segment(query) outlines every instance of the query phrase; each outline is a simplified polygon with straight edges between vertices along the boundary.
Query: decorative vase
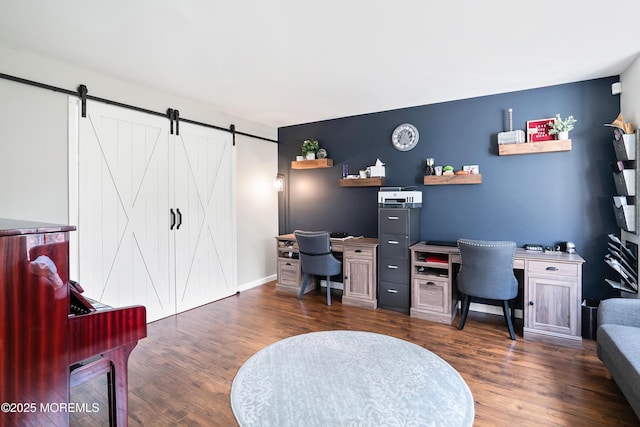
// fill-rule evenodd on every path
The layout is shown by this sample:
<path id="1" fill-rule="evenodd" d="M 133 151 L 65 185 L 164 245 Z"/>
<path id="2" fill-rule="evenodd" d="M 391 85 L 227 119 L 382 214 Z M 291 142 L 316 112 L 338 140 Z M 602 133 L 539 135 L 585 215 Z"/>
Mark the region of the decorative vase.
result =
<path id="1" fill-rule="evenodd" d="M 569 139 L 569 132 L 567 131 L 563 131 L 565 132 L 558 132 L 557 137 L 558 140 L 565 140 Z"/>
<path id="2" fill-rule="evenodd" d="M 306 159 L 309 160 L 314 160 L 316 157 L 316 153 L 314 152 L 308 152 L 306 155 Z"/>

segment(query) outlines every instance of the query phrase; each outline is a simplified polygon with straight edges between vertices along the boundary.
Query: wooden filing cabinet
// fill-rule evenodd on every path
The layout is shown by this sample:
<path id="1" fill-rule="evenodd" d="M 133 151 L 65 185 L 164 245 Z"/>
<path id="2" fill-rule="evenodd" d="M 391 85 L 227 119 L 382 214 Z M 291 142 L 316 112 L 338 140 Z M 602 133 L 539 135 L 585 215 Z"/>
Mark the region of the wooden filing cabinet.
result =
<path id="1" fill-rule="evenodd" d="M 454 287 L 452 277 L 454 273 L 450 254 L 442 251 L 442 247 L 420 244 L 411 246 L 411 305 L 410 312 L 411 316 L 442 323 L 451 323 L 456 314 L 457 293 Z"/>
<path id="2" fill-rule="evenodd" d="M 376 285 L 377 279 L 376 264 L 376 257 L 377 245 L 360 245 L 349 242 L 343 245 L 343 268 L 344 290 L 342 300 L 342 304 L 352 305 L 375 309 L 377 306 Z"/>
<path id="3" fill-rule="evenodd" d="M 302 276 L 299 260 L 283 259 L 278 259 L 277 272 L 277 279 L 276 286 L 281 287 L 290 288 L 289 291 L 296 292 Z"/>
<path id="4" fill-rule="evenodd" d="M 581 340 L 581 306 L 582 269 L 581 263 L 552 260 L 526 260 L 525 308 L 524 331 L 525 338 L 534 336 L 557 337 L 566 339 Z"/>
<path id="5" fill-rule="evenodd" d="M 276 290 L 295 294 L 299 294 L 302 285 L 304 274 L 302 271 L 300 261 L 298 258 L 298 247 L 292 234 L 291 236 L 276 237 L 277 248 L 276 252 L 277 260 L 277 271 Z M 312 276 L 305 290 L 305 294 L 316 289 L 315 277 Z"/>

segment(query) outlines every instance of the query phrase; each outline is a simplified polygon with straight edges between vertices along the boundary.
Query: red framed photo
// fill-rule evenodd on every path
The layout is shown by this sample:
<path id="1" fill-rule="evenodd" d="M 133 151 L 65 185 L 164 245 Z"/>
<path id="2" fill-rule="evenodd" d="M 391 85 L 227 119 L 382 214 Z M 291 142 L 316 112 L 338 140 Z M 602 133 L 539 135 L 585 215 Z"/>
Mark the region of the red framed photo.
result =
<path id="1" fill-rule="evenodd" d="M 556 138 L 549 133 L 551 126 L 549 123 L 555 123 L 555 118 L 548 118 L 544 119 L 533 120 L 527 121 L 527 142 L 536 142 L 553 140 Z"/>

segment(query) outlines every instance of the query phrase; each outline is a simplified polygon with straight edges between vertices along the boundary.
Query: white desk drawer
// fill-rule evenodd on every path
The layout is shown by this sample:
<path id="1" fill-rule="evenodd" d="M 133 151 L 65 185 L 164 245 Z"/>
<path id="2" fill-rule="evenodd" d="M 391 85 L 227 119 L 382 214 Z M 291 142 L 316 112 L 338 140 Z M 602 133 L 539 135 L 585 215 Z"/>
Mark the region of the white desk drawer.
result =
<path id="1" fill-rule="evenodd" d="M 527 269 L 529 273 L 544 274 L 549 274 L 566 276 L 577 277 L 578 275 L 578 270 L 579 266 L 574 263 L 571 264 L 558 262 L 548 261 L 529 261 L 528 264 L 528 269 Z"/>

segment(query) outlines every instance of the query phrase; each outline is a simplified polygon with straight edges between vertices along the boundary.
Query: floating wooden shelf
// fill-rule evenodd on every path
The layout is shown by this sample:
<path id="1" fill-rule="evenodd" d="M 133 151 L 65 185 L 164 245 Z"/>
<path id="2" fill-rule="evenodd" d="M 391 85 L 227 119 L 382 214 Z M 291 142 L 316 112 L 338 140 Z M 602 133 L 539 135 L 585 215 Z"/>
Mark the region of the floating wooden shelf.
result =
<path id="1" fill-rule="evenodd" d="M 308 169 L 325 168 L 329 168 L 333 167 L 333 160 L 326 158 L 324 159 L 307 160 L 297 161 L 291 161 L 291 169 Z"/>
<path id="2" fill-rule="evenodd" d="M 424 176 L 424 185 L 436 185 L 459 184 L 482 184 L 482 174 L 465 174 L 463 175 L 440 175 L 438 176 L 434 175 Z"/>
<path id="3" fill-rule="evenodd" d="M 528 143 L 506 144 L 498 144 L 498 150 L 500 156 L 512 155 L 531 154 L 556 152 L 571 151 L 571 139 L 565 140 L 557 140 Z"/>
<path id="4" fill-rule="evenodd" d="M 372 177 L 370 178 L 365 178 L 343 179 L 339 179 L 339 187 L 379 187 L 385 185 L 385 177 Z"/>

